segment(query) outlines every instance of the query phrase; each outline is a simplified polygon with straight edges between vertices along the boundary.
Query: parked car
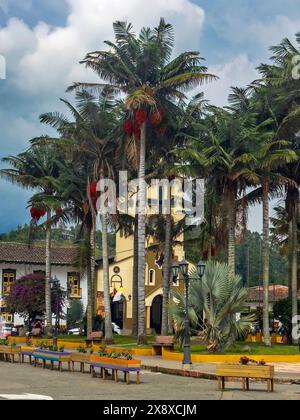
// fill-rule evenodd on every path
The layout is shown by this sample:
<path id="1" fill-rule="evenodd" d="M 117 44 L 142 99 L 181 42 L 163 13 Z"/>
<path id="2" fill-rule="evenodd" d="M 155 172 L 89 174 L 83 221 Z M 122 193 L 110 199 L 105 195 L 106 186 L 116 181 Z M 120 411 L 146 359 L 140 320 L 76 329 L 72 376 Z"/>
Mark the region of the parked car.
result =
<path id="1" fill-rule="evenodd" d="M 0 339 L 6 339 L 10 336 L 12 336 L 12 334 L 13 324 L 4 323 L 0 323 Z"/>
<path id="2" fill-rule="evenodd" d="M 68 329 L 67 333 L 68 335 L 72 335 L 79 336 L 84 335 L 84 332 L 82 328 L 80 327 L 73 327 L 75 328 Z"/>
<path id="3" fill-rule="evenodd" d="M 113 332 L 118 335 L 121 335 L 121 330 L 119 326 L 115 323 L 113 322 L 112 324 Z"/>

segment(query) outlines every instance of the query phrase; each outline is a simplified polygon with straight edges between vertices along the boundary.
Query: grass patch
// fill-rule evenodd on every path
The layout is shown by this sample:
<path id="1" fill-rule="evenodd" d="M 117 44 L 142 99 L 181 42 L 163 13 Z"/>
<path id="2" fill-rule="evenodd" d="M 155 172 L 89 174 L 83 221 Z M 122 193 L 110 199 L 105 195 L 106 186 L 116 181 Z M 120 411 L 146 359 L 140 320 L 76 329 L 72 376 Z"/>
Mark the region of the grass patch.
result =
<path id="1" fill-rule="evenodd" d="M 298 346 L 293 346 L 289 345 L 281 344 L 272 345 L 272 347 L 266 347 L 260 343 L 253 343 L 237 342 L 232 346 L 228 348 L 225 352 L 225 354 L 232 355 L 239 354 L 243 355 L 247 354 L 252 355 L 299 355 L 299 350 Z M 205 346 L 201 345 L 191 345 L 191 354 L 212 354 L 207 351 Z M 180 346 L 175 346 L 175 351 L 181 352 Z M 242 351 L 246 346 L 250 348 L 250 352 Z"/>
<path id="2" fill-rule="evenodd" d="M 112 346 L 121 347 L 125 347 L 129 349 L 138 347 L 136 338 L 131 336 L 124 336 L 114 335 L 113 342 Z M 83 336 L 58 335 L 59 340 L 67 342 L 72 342 L 80 344 L 84 344 L 87 337 Z M 154 336 L 148 336 L 147 338 L 148 344 L 144 346 L 139 346 L 139 348 L 151 348 L 151 344 L 154 340 Z M 44 341 L 46 338 L 45 336 Z"/>

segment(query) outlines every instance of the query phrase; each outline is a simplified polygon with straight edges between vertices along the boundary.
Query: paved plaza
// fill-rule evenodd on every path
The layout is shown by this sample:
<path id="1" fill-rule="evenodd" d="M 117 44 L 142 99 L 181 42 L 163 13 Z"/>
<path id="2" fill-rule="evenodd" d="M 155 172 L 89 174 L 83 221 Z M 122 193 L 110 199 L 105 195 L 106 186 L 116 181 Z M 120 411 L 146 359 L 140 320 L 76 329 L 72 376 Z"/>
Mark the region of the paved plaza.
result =
<path id="1" fill-rule="evenodd" d="M 274 395 L 266 392 L 266 384 L 255 382 L 252 386 L 253 391 L 246 393 L 241 391 L 241 383 L 228 383 L 228 390 L 222 393 L 218 391 L 216 381 L 175 376 L 147 371 L 142 372 L 142 385 L 117 383 L 109 379 L 105 381 L 98 378 L 93 378 L 88 374 L 51 371 L 47 369 L 35 368 L 28 365 L 10 364 L 0 362 L 0 399 L 8 399 L 30 393 L 32 400 L 34 395 L 47 397 L 54 400 L 148 400 L 229 400 L 256 400 L 260 399 L 271 400 L 300 400 L 300 385 L 276 384 Z"/>

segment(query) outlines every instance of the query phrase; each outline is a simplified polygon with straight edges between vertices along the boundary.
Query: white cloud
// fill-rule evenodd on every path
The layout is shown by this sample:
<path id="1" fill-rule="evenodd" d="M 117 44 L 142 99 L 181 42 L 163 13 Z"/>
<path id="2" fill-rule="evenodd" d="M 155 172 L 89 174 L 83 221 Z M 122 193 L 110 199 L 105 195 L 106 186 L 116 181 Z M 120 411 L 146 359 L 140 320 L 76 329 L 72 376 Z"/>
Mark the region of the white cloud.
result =
<path id="1" fill-rule="evenodd" d="M 80 79 L 87 80 L 86 70 L 78 64 L 87 52 L 104 47 L 103 40 L 112 38 L 112 23 L 116 20 L 127 20 L 133 22 L 137 31 L 143 26 L 147 25 L 152 26 L 157 24 L 161 15 L 175 25 L 177 37 L 177 49 L 194 48 L 198 46 L 199 38 L 204 20 L 204 10 L 189 0 L 154 0 L 146 3 L 139 0 L 68 0 L 70 11 L 65 27 L 52 27 L 42 22 L 32 29 L 17 19 L 11 19 L 6 26 L 0 30 L 0 37 L 1 53 L 6 56 L 9 68 L 13 71 L 12 77 L 16 86 L 22 91 L 28 94 L 51 95 L 61 96 L 69 84 Z"/>
<path id="2" fill-rule="evenodd" d="M 253 54 L 265 57 L 270 46 L 275 45 L 281 42 L 283 38 L 289 38 L 292 42 L 296 33 L 300 31 L 300 21 L 299 17 L 292 17 L 282 14 L 278 14 L 272 17 L 264 16 L 264 18 L 259 18 L 246 20 L 237 15 L 233 16 L 228 13 L 223 18 L 221 25 L 220 32 L 225 39 L 229 40 L 231 44 L 242 45 L 242 46 L 247 45 L 251 49 L 253 49 Z"/>
<path id="3" fill-rule="evenodd" d="M 233 60 L 222 65 L 213 65 L 209 67 L 209 71 L 219 77 L 219 80 L 210 84 L 203 89 L 206 95 L 206 98 L 210 100 L 214 105 L 223 106 L 227 104 L 227 100 L 231 86 L 245 87 L 257 78 L 258 74 L 254 67 L 256 67 L 255 63 L 251 62 L 246 54 L 241 54 L 233 59 Z"/>

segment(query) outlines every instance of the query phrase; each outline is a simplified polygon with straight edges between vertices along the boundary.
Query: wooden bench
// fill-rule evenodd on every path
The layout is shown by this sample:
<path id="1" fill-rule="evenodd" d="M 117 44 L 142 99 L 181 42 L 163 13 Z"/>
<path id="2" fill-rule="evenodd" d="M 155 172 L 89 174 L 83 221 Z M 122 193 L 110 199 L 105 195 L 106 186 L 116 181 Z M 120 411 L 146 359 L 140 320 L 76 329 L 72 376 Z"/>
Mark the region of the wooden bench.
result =
<path id="1" fill-rule="evenodd" d="M 243 391 L 250 391 L 250 379 L 266 380 L 268 384 L 268 392 L 274 392 L 274 366 L 265 366 L 247 365 L 243 365 L 226 364 L 217 366 L 216 373 L 217 379 L 218 377 L 219 390 L 224 391 L 226 378 L 241 378 L 243 383 Z"/>
<path id="2" fill-rule="evenodd" d="M 162 355 L 163 351 L 174 351 L 174 337 L 172 336 L 157 336 L 155 337 L 155 341 L 156 342 L 152 343 L 152 355 L 155 356 Z"/>
<path id="3" fill-rule="evenodd" d="M 89 347 L 90 345 L 94 345 L 96 342 L 97 344 L 101 343 L 104 335 L 103 336 L 103 332 L 92 332 L 91 335 L 88 336 L 86 340 L 86 346 Z"/>
<path id="4" fill-rule="evenodd" d="M 100 378 L 104 379 L 105 381 L 107 373 L 107 369 L 112 371 L 112 379 L 116 382 L 118 382 L 118 372 L 120 371 L 124 373 L 124 380 L 128 386 L 130 383 L 130 373 L 135 373 L 137 374 L 137 378 L 136 383 L 140 385 L 140 374 L 141 368 L 139 367 L 124 367 L 117 365 L 112 365 L 97 363 L 92 363 L 91 366 L 91 373 L 92 377 L 94 377 L 96 368 L 100 368 Z"/>
<path id="5" fill-rule="evenodd" d="M 44 370 L 46 367 L 46 361 L 50 361 L 51 363 L 51 370 L 55 369 L 54 368 L 54 363 L 57 362 L 58 364 L 59 371 L 62 372 L 62 363 L 68 363 L 68 368 L 70 372 L 71 366 L 70 367 L 71 359 L 71 353 L 65 353 L 55 352 L 43 350 L 35 350 L 37 351 L 33 351 L 32 356 L 34 360 L 34 366 L 36 367 L 40 359 L 41 360 L 42 360 Z"/>

